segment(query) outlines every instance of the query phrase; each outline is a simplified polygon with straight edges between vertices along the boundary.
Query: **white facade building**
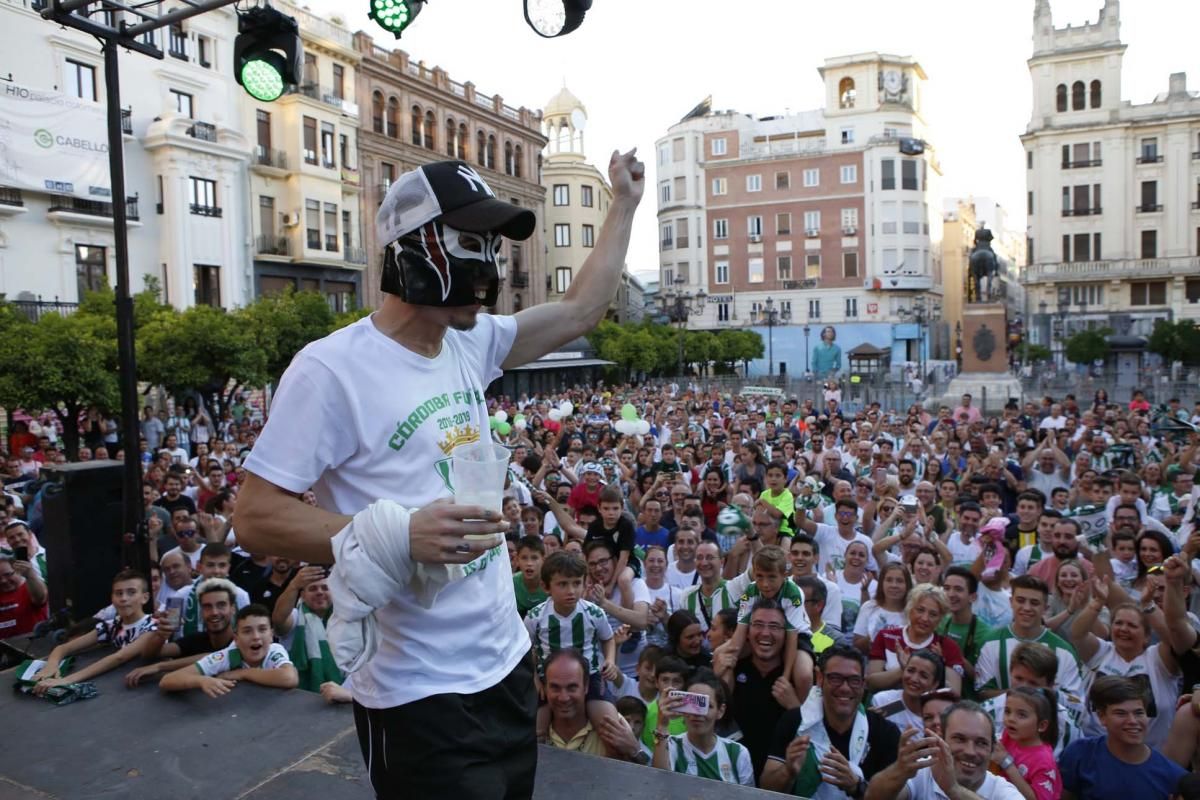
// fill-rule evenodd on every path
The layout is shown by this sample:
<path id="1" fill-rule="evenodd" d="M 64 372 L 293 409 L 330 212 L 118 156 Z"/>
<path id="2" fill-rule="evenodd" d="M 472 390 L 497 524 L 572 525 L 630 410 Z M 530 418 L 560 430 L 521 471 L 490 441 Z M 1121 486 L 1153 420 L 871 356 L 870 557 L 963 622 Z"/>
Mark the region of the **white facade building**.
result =
<path id="1" fill-rule="evenodd" d="M 1108 327 L 1123 335 L 1147 337 L 1158 319 L 1200 318 L 1200 93 L 1188 91 L 1185 74 L 1171 74 L 1167 91 L 1146 104 L 1134 104 L 1120 97 L 1122 63 L 1126 48 L 1120 38 L 1119 2 L 1106 0 L 1096 23 L 1055 28 L 1049 0 L 1038 0 L 1034 15 L 1033 56 L 1029 61 L 1034 110 L 1026 133 L 1021 138 L 1026 150 L 1029 265 L 1025 277 L 1034 341 L 1059 349 L 1061 340 L 1086 327 Z"/>
<path id="2" fill-rule="evenodd" d="M 772 341 L 776 365 L 754 364 L 751 371 L 802 373 L 808 369 L 808 353 L 825 326 L 833 324 L 843 355 L 862 343 L 891 351 L 893 365 L 927 359 L 942 327 L 911 324 L 914 298 L 925 295 L 930 308 L 941 289 L 940 169 L 922 112 L 926 74 L 914 58 L 872 52 L 827 59 L 819 69 L 828 93 L 823 108 L 781 116 L 755 117 L 731 111 L 712 112 L 706 101 L 657 140 L 655 186 L 660 234 L 659 259 L 661 285 L 709 295 L 705 311 L 689 323 L 695 328 L 753 327 Z M 775 309 L 786 310 L 791 328 L 768 330 L 755 315 L 770 298 Z M 811 328 L 802 339 L 798 325 Z"/>
<path id="3" fill-rule="evenodd" d="M 237 25 L 232 6 L 187 19 L 181 26 L 148 34 L 167 55 L 162 61 L 138 54 L 120 53 L 121 97 L 127 125 L 124 140 L 129 218 L 130 290 L 142 291 L 148 278 L 158 281 L 166 299 L 179 308 L 201 303 L 230 307 L 251 299 L 246 166 L 250 153 L 240 108 L 242 90 L 232 75 L 232 51 Z M 76 303 L 84 290 L 115 284 L 115 254 L 110 207 L 103 203 L 19 187 L 0 187 L 0 290 L 11 300 Z M 0 0 L 0 16 L 12 82 L 37 90 L 57 92 L 103 106 L 105 93 L 102 58 L 94 38 L 41 19 L 32 0 Z M 107 154 L 95 154 L 102 162 L 107 175 Z"/>

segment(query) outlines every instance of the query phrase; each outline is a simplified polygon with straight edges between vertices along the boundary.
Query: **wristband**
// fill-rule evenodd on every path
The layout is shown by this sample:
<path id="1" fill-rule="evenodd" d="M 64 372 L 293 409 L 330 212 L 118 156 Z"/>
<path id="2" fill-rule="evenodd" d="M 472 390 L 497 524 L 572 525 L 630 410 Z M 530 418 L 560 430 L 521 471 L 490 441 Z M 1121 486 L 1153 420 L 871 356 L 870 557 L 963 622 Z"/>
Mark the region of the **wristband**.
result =
<path id="1" fill-rule="evenodd" d="M 1002 771 L 1006 771 L 1013 766 L 1015 760 L 1011 754 L 1009 754 L 1000 762 L 999 767 Z"/>

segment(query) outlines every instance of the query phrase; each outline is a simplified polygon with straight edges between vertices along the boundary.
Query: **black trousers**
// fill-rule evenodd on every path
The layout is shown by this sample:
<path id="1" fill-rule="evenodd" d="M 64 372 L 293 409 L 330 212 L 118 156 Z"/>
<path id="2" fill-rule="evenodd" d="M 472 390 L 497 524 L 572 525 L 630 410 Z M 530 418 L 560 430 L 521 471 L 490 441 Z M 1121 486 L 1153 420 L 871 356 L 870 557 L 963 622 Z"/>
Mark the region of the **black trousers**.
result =
<path id="1" fill-rule="evenodd" d="M 360 746 L 377 800 L 419 800 L 423 798 L 453 798 L 457 800 L 529 800 L 533 794 L 537 755 L 535 724 L 537 697 L 533 682 L 532 658 L 524 658 L 502 682 L 472 695 L 440 694 L 388 709 L 369 709 L 354 702 L 354 714 Z"/>

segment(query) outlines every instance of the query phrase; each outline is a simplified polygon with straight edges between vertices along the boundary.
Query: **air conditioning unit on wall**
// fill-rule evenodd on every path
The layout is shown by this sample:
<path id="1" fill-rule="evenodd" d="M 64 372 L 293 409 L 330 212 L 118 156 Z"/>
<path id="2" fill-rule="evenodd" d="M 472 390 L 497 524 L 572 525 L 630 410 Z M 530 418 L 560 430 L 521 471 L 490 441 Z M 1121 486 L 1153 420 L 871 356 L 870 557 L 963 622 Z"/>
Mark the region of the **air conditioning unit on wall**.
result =
<path id="1" fill-rule="evenodd" d="M 286 227 L 294 227 L 300 224 L 300 215 L 297 211 L 292 213 L 285 213 L 283 216 L 283 225 Z"/>

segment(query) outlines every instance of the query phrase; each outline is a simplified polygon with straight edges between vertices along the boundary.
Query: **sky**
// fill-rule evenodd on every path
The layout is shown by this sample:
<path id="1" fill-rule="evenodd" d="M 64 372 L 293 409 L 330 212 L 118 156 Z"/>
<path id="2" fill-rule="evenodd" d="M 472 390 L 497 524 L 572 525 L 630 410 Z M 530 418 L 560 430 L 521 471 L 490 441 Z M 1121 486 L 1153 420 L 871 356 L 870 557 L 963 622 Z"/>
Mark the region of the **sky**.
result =
<path id="1" fill-rule="evenodd" d="M 943 196 L 992 196 L 1008 210 L 1012 229 L 1024 229 L 1025 169 L 1019 137 L 1029 121 L 1032 88 L 1026 62 L 1031 54 L 1034 0 L 836 0 L 596 0 L 579 30 L 558 39 L 541 39 L 524 22 L 521 0 L 431 0 L 399 42 L 367 19 L 368 1 L 307 0 L 314 13 L 343 15 L 350 30 L 368 30 L 379 46 L 404 48 L 413 59 L 444 67 L 455 81 L 473 81 L 481 93 L 502 95 L 508 105 L 540 108 L 565 84 L 586 106 L 589 117 L 586 133 L 588 159 L 604 170 L 612 150 L 636 147 L 647 166 L 647 192 L 637 214 L 627 264 L 640 277 L 657 278 L 658 262 L 653 143 L 702 99 L 712 94 L 713 107 L 762 116 L 820 108 L 825 98 L 817 68 L 829 57 L 872 51 L 916 57 L 927 73 L 926 118 L 943 170 Z M 1200 4 L 1191 0 L 1127 0 L 1121 5 L 1122 39 L 1125 44 L 1122 99 L 1139 105 L 1166 91 L 1170 72 L 1189 72 L 1191 89 L 1200 89 L 1200 52 L 1194 45 L 1195 30 L 1200 30 Z M 1056 27 L 1095 21 L 1105 0 L 1050 0 Z"/>

